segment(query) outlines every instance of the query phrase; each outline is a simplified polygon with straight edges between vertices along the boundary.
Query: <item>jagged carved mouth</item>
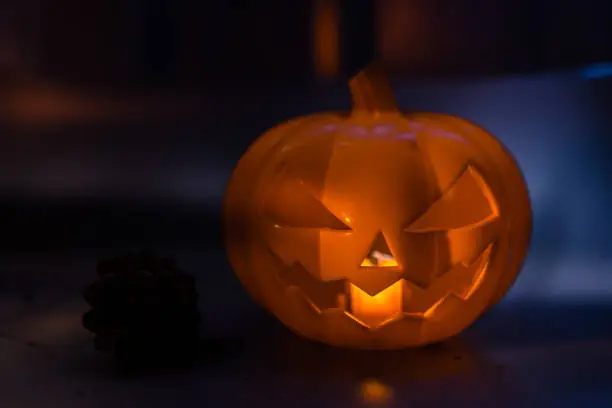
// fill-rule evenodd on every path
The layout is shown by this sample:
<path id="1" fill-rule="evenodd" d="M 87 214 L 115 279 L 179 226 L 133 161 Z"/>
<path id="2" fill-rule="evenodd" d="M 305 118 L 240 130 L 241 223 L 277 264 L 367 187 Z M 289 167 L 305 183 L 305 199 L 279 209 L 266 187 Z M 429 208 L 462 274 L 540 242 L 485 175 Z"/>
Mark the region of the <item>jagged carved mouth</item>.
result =
<path id="1" fill-rule="evenodd" d="M 453 297 L 466 301 L 477 291 L 486 275 L 494 244 L 489 244 L 472 263 L 458 263 L 426 287 L 420 286 L 404 278 L 401 278 L 376 294 L 370 295 L 347 279 L 323 282 L 317 279 L 297 262 L 290 266 L 279 264 L 277 270 L 279 279 L 286 289 L 290 288 L 304 297 L 316 312 L 321 314 L 343 312 L 347 317 L 352 319 L 367 329 L 374 330 L 396 320 L 405 318 L 420 319 L 430 319 L 446 301 Z M 388 265 L 364 265 L 374 269 Z M 280 262 L 279 258 L 271 251 L 269 252 Z M 392 262 L 395 260 L 383 259 L 383 262 Z"/>

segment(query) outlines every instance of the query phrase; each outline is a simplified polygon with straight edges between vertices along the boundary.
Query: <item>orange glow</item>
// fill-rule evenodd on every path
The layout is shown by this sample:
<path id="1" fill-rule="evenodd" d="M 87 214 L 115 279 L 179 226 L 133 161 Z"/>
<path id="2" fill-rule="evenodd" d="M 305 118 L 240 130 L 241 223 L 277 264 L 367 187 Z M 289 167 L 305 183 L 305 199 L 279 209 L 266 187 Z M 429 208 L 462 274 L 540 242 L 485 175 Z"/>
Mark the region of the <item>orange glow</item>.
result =
<path id="1" fill-rule="evenodd" d="M 373 379 L 369 379 L 362 382 L 360 389 L 360 394 L 363 401 L 369 404 L 385 404 L 389 403 L 392 399 L 393 393 L 392 389 L 379 381 Z"/>
<path id="2" fill-rule="evenodd" d="M 403 292 L 404 282 L 400 280 L 377 294 L 373 296 L 371 296 L 353 284 L 350 284 L 350 296 L 351 314 L 360 321 L 369 327 L 374 327 L 392 318 L 402 312 L 403 300 Z"/>
<path id="3" fill-rule="evenodd" d="M 337 75 L 339 68 L 339 9 L 337 0 L 315 0 L 314 33 L 314 42 L 313 47 L 315 68 L 318 75 L 325 77 L 331 77 Z"/>
<path id="4" fill-rule="evenodd" d="M 34 82 L 34 83 L 9 87 L 0 94 L 0 116 L 18 125 L 40 124 L 44 125 L 82 123 L 114 120 L 141 119 L 153 117 L 157 119 L 166 118 L 176 118 L 182 115 L 191 115 L 197 105 L 191 98 L 173 97 L 162 93 L 133 95 L 118 95 L 114 96 L 95 92 L 87 91 L 72 87 L 63 87 Z"/>

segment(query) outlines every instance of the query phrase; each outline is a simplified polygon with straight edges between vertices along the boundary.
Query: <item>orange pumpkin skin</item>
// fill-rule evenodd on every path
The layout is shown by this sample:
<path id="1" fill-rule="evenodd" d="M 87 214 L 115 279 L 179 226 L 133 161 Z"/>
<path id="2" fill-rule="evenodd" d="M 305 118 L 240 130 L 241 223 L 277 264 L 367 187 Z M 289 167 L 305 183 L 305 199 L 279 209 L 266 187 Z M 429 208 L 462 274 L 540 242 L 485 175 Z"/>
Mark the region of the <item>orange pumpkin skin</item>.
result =
<path id="1" fill-rule="evenodd" d="M 351 114 L 320 114 L 294 119 L 267 132 L 256 141 L 239 162 L 228 185 L 224 210 L 225 233 L 229 259 L 238 277 L 253 297 L 291 329 L 308 338 L 334 345 L 357 348 L 388 349 L 422 345 L 447 339 L 466 328 L 507 292 L 519 272 L 528 248 L 531 230 L 531 210 L 526 184 L 514 160 L 495 138 L 482 129 L 462 119 L 445 115 L 420 113 L 404 114 L 390 107 L 383 91 L 359 104 L 360 94 L 353 89 L 356 106 Z M 378 96 L 379 100 L 369 107 L 366 102 Z"/>

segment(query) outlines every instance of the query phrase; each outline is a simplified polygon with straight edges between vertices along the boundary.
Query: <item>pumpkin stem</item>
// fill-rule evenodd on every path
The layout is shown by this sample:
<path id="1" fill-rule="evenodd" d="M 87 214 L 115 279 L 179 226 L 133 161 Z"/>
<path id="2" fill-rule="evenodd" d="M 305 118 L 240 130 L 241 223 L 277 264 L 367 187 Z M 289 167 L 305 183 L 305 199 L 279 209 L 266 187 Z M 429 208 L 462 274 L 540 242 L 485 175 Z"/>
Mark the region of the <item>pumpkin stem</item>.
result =
<path id="1" fill-rule="evenodd" d="M 392 89 L 382 68 L 379 64 L 374 63 L 362 70 L 349 80 L 349 86 L 352 97 L 353 105 L 353 112 L 362 111 L 375 114 L 395 112 L 399 111 Z"/>

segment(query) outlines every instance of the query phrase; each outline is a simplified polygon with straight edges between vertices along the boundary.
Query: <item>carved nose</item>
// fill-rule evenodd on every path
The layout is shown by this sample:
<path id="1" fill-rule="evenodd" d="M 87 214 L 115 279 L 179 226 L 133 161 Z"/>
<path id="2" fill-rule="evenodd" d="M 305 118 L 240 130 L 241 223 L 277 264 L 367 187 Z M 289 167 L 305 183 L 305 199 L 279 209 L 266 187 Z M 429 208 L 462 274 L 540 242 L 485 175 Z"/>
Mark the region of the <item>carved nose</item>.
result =
<path id="1" fill-rule="evenodd" d="M 373 242 L 367 254 L 361 263 L 360 267 L 398 267 L 398 262 L 394 257 L 382 233 L 379 232 Z"/>

